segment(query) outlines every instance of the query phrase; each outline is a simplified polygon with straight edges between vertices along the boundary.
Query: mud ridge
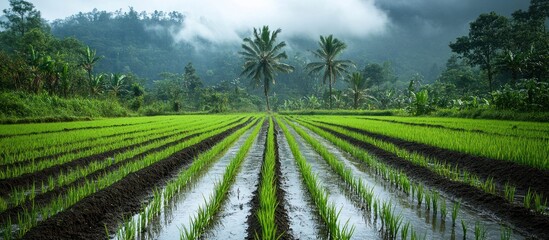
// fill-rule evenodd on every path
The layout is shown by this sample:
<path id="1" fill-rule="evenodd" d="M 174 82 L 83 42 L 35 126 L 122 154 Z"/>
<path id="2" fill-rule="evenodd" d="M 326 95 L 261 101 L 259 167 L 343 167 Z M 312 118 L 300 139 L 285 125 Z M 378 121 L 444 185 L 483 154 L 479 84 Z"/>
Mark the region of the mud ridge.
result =
<path id="1" fill-rule="evenodd" d="M 147 197 L 152 190 L 189 163 L 193 161 L 193 157 L 207 150 L 227 136 L 246 125 L 248 122 L 240 124 L 212 137 L 172 155 L 171 156 L 152 165 L 130 174 L 121 180 L 106 188 L 94 194 L 83 199 L 71 207 L 34 227 L 22 239 L 102 239 L 106 238 L 105 227 L 111 233 L 115 231 L 119 222 L 123 220 L 124 216 L 129 216 L 138 212 L 141 208 L 143 199 Z"/>
<path id="2" fill-rule="evenodd" d="M 260 171 L 258 177 L 257 185 L 252 193 L 253 196 L 250 202 L 251 207 L 250 214 L 247 219 L 246 224 L 248 225 L 247 232 L 248 233 L 246 239 L 249 240 L 254 240 L 257 232 L 257 236 L 261 237 L 261 226 L 257 217 L 257 213 L 260 207 L 259 194 L 259 188 L 261 185 L 262 179 L 263 177 L 262 170 L 267 148 L 267 140 L 266 138 L 264 145 L 263 158 L 261 164 Z M 263 124 L 261 132 L 268 132 L 269 121 L 267 119 Z M 268 134 L 265 134 L 265 137 L 268 138 Z"/>
<path id="3" fill-rule="evenodd" d="M 501 197 L 489 194 L 481 190 L 462 183 L 450 181 L 443 177 L 425 168 L 416 165 L 389 152 L 382 149 L 378 148 L 371 144 L 360 141 L 322 126 L 317 126 L 321 129 L 335 136 L 367 151 L 377 157 L 382 161 L 391 166 L 401 170 L 414 179 L 419 180 L 430 186 L 435 187 L 455 197 L 461 199 L 469 205 L 478 208 L 488 211 L 496 216 L 513 225 L 519 231 L 532 238 L 549 239 L 549 216 L 538 214 L 524 208 L 509 203 Z"/>
<path id="4" fill-rule="evenodd" d="M 449 164 L 476 174 L 485 179 L 492 177 L 498 184 L 503 185 L 508 182 L 517 187 L 517 192 L 526 193 L 529 188 L 549 198 L 549 171 L 535 168 L 508 161 L 476 156 L 452 150 L 449 150 L 421 143 L 408 141 L 351 127 L 336 124 L 321 122 L 325 124 L 339 127 L 377 139 L 391 143 L 399 147 L 409 151 L 418 153 L 426 157 L 437 159 L 439 162 Z"/>
<path id="5" fill-rule="evenodd" d="M 277 138 L 279 128 L 277 123 L 273 120 L 274 126 L 275 152 L 275 176 L 276 190 L 277 200 L 278 204 L 275 211 L 275 219 L 277 227 L 278 232 L 283 234 L 279 239 L 295 239 L 290 233 L 290 228 L 289 223 L 288 212 L 286 208 L 285 199 L 286 193 L 282 187 L 282 181 L 281 177 L 282 175 L 281 168 L 281 164 L 279 152 L 278 136 Z"/>

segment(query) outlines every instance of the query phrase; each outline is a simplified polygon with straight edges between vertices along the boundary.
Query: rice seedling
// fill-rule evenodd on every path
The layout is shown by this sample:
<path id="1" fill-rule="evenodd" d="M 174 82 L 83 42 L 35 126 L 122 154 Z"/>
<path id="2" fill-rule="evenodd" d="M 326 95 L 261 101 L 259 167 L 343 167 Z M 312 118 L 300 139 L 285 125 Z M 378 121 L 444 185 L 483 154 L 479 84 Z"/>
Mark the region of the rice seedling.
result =
<path id="1" fill-rule="evenodd" d="M 530 209 L 531 207 L 532 200 L 534 196 L 533 192 L 530 190 L 532 189 L 528 189 L 527 194 L 525 195 L 523 203 L 525 208 Z"/>
<path id="2" fill-rule="evenodd" d="M 507 182 L 504 186 L 504 195 L 505 199 L 511 203 L 515 202 L 514 201 L 516 189 L 516 187 L 512 186 Z"/>
<path id="3" fill-rule="evenodd" d="M 451 214 L 452 220 L 452 226 L 455 226 L 456 220 L 459 210 L 460 206 L 460 202 L 454 202 L 452 209 L 452 216 Z"/>
<path id="4" fill-rule="evenodd" d="M 440 210 L 441 208 L 441 216 L 440 214 L 442 222 L 445 222 L 446 221 L 447 211 L 447 205 L 445 200 L 443 199 L 441 199 Z"/>
<path id="5" fill-rule="evenodd" d="M 461 220 L 461 224 L 463 233 L 463 238 L 464 240 L 467 239 L 467 227 L 464 221 L 465 220 Z"/>
<path id="6" fill-rule="evenodd" d="M 486 233 L 487 235 L 487 232 L 484 226 L 478 222 L 475 223 L 474 232 L 475 236 L 475 240 L 483 240 L 487 238 Z"/>
<path id="7" fill-rule="evenodd" d="M 502 226 L 500 236 L 500 240 L 510 240 L 512 235 L 512 229 L 508 227 Z"/>

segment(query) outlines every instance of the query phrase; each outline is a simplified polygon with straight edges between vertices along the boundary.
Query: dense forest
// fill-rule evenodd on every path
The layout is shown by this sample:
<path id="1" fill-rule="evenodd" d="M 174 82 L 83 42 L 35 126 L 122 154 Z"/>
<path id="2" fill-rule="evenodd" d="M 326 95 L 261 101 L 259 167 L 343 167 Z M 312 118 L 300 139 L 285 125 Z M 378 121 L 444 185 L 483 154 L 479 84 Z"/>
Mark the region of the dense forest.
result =
<path id="1" fill-rule="evenodd" d="M 0 45 L 0 73 L 1 111 L 3 117 L 26 117 L 30 113 L 22 110 L 23 102 L 39 97 L 58 100 L 73 99 L 106 101 L 130 110 L 126 113 L 155 114 L 196 111 L 222 112 L 231 111 L 263 111 L 270 100 L 270 109 L 277 111 L 289 110 L 340 109 L 400 109 L 416 116 L 446 109 L 450 111 L 485 110 L 505 110 L 523 112 L 549 111 L 549 35 L 548 31 L 549 0 L 532 0 L 528 9 L 516 11 L 507 17 L 494 12 L 481 14 L 471 23 L 468 34 L 455 37 L 448 47 L 453 54 L 432 54 L 400 61 L 392 61 L 390 56 L 379 57 L 380 52 L 367 56 L 369 52 L 348 46 L 352 42 L 335 36 L 319 36 L 318 43 L 292 38 L 292 48 L 287 47 L 283 29 L 279 33 L 274 25 L 269 28 L 251 29 L 241 44 L 216 45 L 205 39 L 196 39 L 194 43 L 174 40 L 173 34 L 185 27 L 186 16 L 179 12 L 138 12 L 132 8 L 111 12 L 96 10 L 49 22 L 43 19 L 32 3 L 20 0 L 10 0 L 10 8 L 4 10 L 1 20 Z M 246 69 L 249 61 L 246 47 L 268 47 L 264 40 L 283 45 L 277 51 L 282 56 L 272 60 L 288 66 L 287 70 L 275 69 L 268 74 L 254 74 Z M 278 36 L 262 39 L 264 31 Z M 330 66 L 328 59 L 337 60 Z M 334 67 L 337 71 L 328 73 Z"/>

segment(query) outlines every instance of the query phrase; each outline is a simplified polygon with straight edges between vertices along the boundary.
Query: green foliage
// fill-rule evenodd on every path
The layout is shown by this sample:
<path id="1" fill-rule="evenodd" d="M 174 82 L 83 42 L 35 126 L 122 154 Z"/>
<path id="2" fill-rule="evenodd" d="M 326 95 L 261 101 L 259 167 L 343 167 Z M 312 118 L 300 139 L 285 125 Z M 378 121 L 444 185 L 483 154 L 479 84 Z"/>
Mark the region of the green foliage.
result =
<path id="1" fill-rule="evenodd" d="M 523 79 L 518 82 L 514 88 L 509 85 L 505 85 L 502 89 L 492 93 L 494 106 L 498 109 L 507 110 L 532 111 L 549 111 L 549 83 L 537 81 L 536 79 Z"/>
<path id="2" fill-rule="evenodd" d="M 0 118 L 4 119 L 25 118 L 36 118 L 53 117 L 57 118 L 72 117 L 116 117 L 130 115 L 127 110 L 116 102 L 78 98 L 66 99 L 55 96 L 51 96 L 46 94 L 31 94 L 20 92 L 4 92 L 0 94 Z"/>

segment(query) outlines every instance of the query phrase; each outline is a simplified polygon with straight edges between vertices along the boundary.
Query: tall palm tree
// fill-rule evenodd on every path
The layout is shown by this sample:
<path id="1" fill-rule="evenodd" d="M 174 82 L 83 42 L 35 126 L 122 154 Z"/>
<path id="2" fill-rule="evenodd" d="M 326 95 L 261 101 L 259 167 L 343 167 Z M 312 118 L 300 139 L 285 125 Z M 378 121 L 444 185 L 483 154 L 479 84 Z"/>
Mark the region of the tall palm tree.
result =
<path id="1" fill-rule="evenodd" d="M 313 54 L 322 61 L 318 62 L 314 62 L 307 64 L 306 69 L 308 69 L 309 73 L 319 73 L 324 69 L 323 76 L 323 82 L 325 85 L 328 80 L 329 88 L 329 93 L 330 97 L 329 100 L 330 108 L 332 108 L 332 87 L 336 80 L 338 76 L 342 76 L 346 71 L 350 67 L 354 67 L 354 65 L 351 61 L 347 60 L 337 60 L 338 55 L 347 47 L 345 43 L 341 42 L 339 39 L 335 38 L 331 35 L 326 37 L 320 36 L 319 47 L 320 48 L 313 52 Z"/>
<path id="2" fill-rule="evenodd" d="M 361 100 L 367 90 L 367 79 L 359 72 L 355 72 L 351 74 L 344 80 L 349 84 L 349 89 L 353 96 L 353 106 L 355 110 L 356 108 L 357 110 L 359 101 Z"/>
<path id="3" fill-rule="evenodd" d="M 244 57 L 245 62 L 243 66 L 244 68 L 241 74 L 251 79 L 256 86 L 260 85 L 262 80 L 264 93 L 266 99 L 267 111 L 270 111 L 270 108 L 268 94 L 271 84 L 275 84 L 275 77 L 277 72 L 287 73 L 292 72 L 294 68 L 287 64 L 280 62 L 284 59 L 288 59 L 286 53 L 281 51 L 286 45 L 284 41 L 277 43 L 276 42 L 277 35 L 281 32 L 281 29 L 271 32 L 267 26 L 263 26 L 263 28 L 258 30 L 259 29 L 254 28 L 253 35 L 253 40 L 249 38 L 244 38 L 243 41 L 242 47 L 244 51 L 238 53 Z"/>

